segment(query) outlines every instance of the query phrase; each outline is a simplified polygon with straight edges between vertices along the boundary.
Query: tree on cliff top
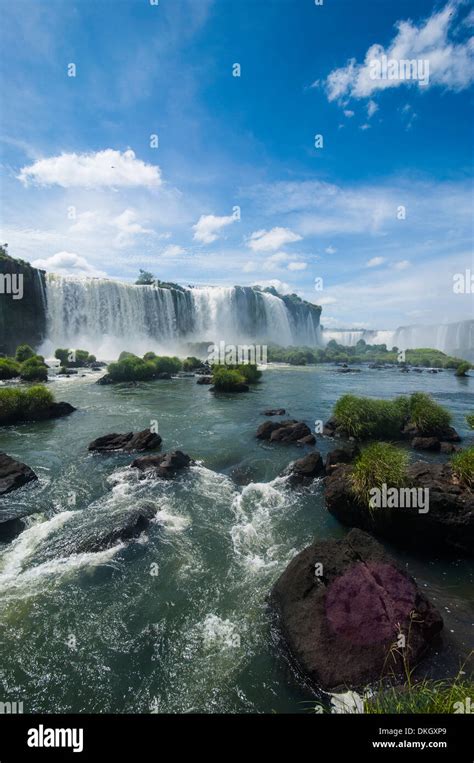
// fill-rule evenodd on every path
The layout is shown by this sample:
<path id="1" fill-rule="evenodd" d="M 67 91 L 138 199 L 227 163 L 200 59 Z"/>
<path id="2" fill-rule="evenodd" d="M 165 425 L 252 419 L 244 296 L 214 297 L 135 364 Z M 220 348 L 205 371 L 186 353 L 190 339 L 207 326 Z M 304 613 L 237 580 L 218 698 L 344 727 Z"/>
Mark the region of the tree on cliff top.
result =
<path id="1" fill-rule="evenodd" d="M 151 285 L 154 283 L 155 279 L 154 275 L 150 272 L 140 269 L 138 277 L 134 285 Z"/>

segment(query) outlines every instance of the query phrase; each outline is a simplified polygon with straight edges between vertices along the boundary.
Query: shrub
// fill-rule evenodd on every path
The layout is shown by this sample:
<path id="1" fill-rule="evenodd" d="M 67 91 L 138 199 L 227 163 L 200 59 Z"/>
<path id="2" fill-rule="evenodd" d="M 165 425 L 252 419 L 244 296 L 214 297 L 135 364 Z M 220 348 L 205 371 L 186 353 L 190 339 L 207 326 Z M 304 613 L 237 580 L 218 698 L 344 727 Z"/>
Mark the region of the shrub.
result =
<path id="1" fill-rule="evenodd" d="M 82 367 L 96 362 L 96 358 L 94 355 L 90 355 L 88 351 L 77 349 L 79 350 L 65 349 L 58 348 L 55 352 L 55 357 L 60 360 L 62 367 L 71 368 Z"/>
<path id="2" fill-rule="evenodd" d="M 409 406 L 407 398 L 399 397 L 392 401 L 379 400 L 374 398 L 358 397 L 354 395 L 348 394 L 340 398 L 337 402 L 334 409 L 334 415 L 338 423 L 348 435 L 361 439 L 368 439 L 379 436 L 394 437 L 399 437 L 407 418 Z"/>
<path id="3" fill-rule="evenodd" d="M 34 350 L 27 344 L 23 344 L 17 348 L 15 358 L 17 362 L 22 363 L 27 360 L 35 356 Z"/>
<path id="4" fill-rule="evenodd" d="M 474 414 L 470 414 L 466 416 L 466 420 L 470 428 L 470 429 L 474 429 Z"/>
<path id="5" fill-rule="evenodd" d="M 42 385 L 35 385 L 24 392 L 24 399 L 22 404 L 22 408 L 25 413 L 41 410 L 49 407 L 54 401 L 54 397 L 50 390 Z"/>
<path id="6" fill-rule="evenodd" d="M 128 356 L 120 360 L 110 364 L 107 369 L 109 374 L 113 381 L 141 381 L 151 379 L 155 374 L 155 369 L 152 363 L 143 360 L 135 356 Z"/>
<path id="7" fill-rule="evenodd" d="M 139 357 L 134 354 L 126 351 L 122 351 L 119 356 L 118 361 L 120 361 L 124 360 L 128 358 L 135 358 Z"/>
<path id="8" fill-rule="evenodd" d="M 416 426 L 420 433 L 427 435 L 435 435 L 444 431 L 449 427 L 451 420 L 451 414 L 444 408 L 433 400 L 427 393 L 417 392 L 410 396 L 410 422 Z"/>
<path id="9" fill-rule="evenodd" d="M 171 373 L 169 374 L 178 373 L 182 368 L 182 361 L 177 357 L 160 356 L 155 359 L 151 361 L 154 366 L 157 373 Z"/>
<path id="10" fill-rule="evenodd" d="M 157 356 L 154 352 L 147 352 L 143 357 L 143 358 L 145 361 L 150 360 L 154 360 L 158 357 Z M 125 353 L 125 355 L 129 355 L 129 353 Z"/>
<path id="11" fill-rule="evenodd" d="M 463 484 L 470 489 L 474 489 L 474 445 L 468 448 L 455 454 L 451 458 L 451 465 L 453 473 L 459 480 Z"/>
<path id="12" fill-rule="evenodd" d="M 246 383 L 251 384 L 255 383 L 262 377 L 262 371 L 258 370 L 257 365 L 253 364 L 243 364 L 236 366 L 235 370 L 237 370 L 245 379 Z"/>
<path id="13" fill-rule="evenodd" d="M 64 349 L 58 348 L 57 350 L 56 348 L 54 355 L 56 359 L 60 360 L 62 368 L 63 367 L 67 367 L 69 363 L 69 355 L 70 351 L 68 349 Z"/>
<path id="14" fill-rule="evenodd" d="M 184 360 L 182 364 L 183 370 L 189 372 L 201 367 L 204 363 L 198 358 L 193 356 L 189 356 Z"/>
<path id="15" fill-rule="evenodd" d="M 471 364 L 467 362 L 464 362 L 459 364 L 456 370 L 455 375 L 455 376 L 459 377 L 463 377 L 467 375 L 468 370 L 470 370 L 471 366 Z"/>
<path id="16" fill-rule="evenodd" d="M 388 443 L 372 443 L 365 448 L 355 462 L 351 474 L 352 490 L 361 503 L 368 506 L 370 499 L 370 489 L 375 488 L 381 488 L 384 483 L 389 487 L 403 487 L 406 482 L 406 472 L 409 460 L 407 452 Z"/>
<path id="17" fill-rule="evenodd" d="M 8 388 L 0 388 L 0 422 L 3 423 L 19 413 L 21 408 L 21 403 L 23 391 L 18 389 Z"/>
<path id="18" fill-rule="evenodd" d="M 237 385 L 245 383 L 245 377 L 240 372 L 240 370 L 233 369 L 223 365 L 214 365 L 212 380 L 216 389 L 224 391 L 231 391 Z"/>
<path id="19" fill-rule="evenodd" d="M 20 376 L 23 381 L 46 381 L 48 376 L 48 370 L 41 356 L 34 356 L 23 362 L 20 368 Z"/>
<path id="20" fill-rule="evenodd" d="M 20 371 L 20 364 L 14 360 L 10 358 L 0 358 L 0 380 L 6 380 L 11 379 L 19 375 Z"/>
<path id="21" fill-rule="evenodd" d="M 22 389 L 4 388 L 0 389 L 0 423 L 6 423 L 10 419 L 19 417 L 27 419 L 30 414 L 44 409 L 50 406 L 54 401 L 53 394 L 42 385 L 36 385 L 27 390 Z"/>

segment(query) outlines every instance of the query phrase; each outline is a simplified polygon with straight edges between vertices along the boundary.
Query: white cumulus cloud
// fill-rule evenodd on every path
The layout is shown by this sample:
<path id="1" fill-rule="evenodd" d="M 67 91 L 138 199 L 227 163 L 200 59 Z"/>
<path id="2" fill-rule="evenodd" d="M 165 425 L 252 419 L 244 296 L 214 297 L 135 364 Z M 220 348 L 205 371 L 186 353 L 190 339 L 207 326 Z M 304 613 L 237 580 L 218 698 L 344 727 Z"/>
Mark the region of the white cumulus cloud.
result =
<path id="1" fill-rule="evenodd" d="M 47 258 L 34 260 L 32 264 L 34 267 L 46 270 L 62 275 L 88 276 L 91 277 L 105 277 L 106 273 L 97 269 L 88 262 L 85 258 L 74 253 L 65 251 L 61 251 Z"/>
<path id="2" fill-rule="evenodd" d="M 17 178 L 25 185 L 51 186 L 58 185 L 64 188 L 81 187 L 86 188 L 117 187 L 155 187 L 161 185 L 161 172 L 158 166 L 147 164 L 141 160 L 137 159 L 133 150 L 127 150 L 123 152 L 111 149 L 101 151 L 81 154 L 73 153 L 62 153 L 61 155 L 37 160 L 33 164 L 23 167 Z"/>
<path id="3" fill-rule="evenodd" d="M 274 251 L 287 244 L 299 241 L 303 238 L 288 228 L 282 227 L 275 227 L 268 231 L 264 229 L 253 232 L 246 244 L 255 252 L 264 251 Z"/>
<path id="4" fill-rule="evenodd" d="M 219 233 L 221 229 L 233 223 L 237 218 L 232 215 L 225 216 L 207 215 L 201 215 L 197 223 L 193 226 L 194 234 L 194 239 L 203 243 L 211 243 L 219 237 Z"/>

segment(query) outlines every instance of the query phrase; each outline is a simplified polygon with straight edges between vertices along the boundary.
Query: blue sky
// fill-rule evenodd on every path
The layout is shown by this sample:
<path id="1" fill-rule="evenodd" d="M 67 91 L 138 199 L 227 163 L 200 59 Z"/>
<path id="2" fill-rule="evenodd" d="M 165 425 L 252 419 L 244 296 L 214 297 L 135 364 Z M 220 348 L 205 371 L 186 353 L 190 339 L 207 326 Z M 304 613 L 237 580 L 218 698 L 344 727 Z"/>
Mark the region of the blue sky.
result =
<path id="1" fill-rule="evenodd" d="M 325 326 L 387 328 L 413 323 L 435 323 L 472 317 L 472 294 L 453 294 L 453 275 L 472 268 L 472 157 L 473 5 L 462 0 L 434 3 L 430 0 L 323 0 L 322 6 L 308 0 L 160 0 L 157 6 L 146 0 L 58 0 L 3 2 L 4 38 L 0 57 L 4 112 L 0 122 L 2 233 L 11 253 L 57 273 L 134 279 L 140 267 L 152 271 L 159 279 L 197 284 L 272 284 L 322 305 Z M 429 80 L 375 79 L 368 74 L 372 60 L 429 61 Z M 315 135 L 323 135 L 323 147 L 315 148 Z M 323 278 L 323 291 L 315 290 L 315 278 Z M 68 64 L 76 65 L 75 77 L 68 76 Z"/>

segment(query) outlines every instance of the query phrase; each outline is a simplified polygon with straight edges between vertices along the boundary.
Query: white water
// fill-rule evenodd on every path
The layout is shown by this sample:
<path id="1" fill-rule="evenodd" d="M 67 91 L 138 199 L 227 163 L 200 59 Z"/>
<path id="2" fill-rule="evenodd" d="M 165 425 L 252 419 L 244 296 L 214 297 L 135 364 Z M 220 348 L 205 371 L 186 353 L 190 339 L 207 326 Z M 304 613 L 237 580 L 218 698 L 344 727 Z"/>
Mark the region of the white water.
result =
<path id="1" fill-rule="evenodd" d="M 149 286 L 137 286 L 107 279 L 65 277 L 49 274 L 46 281 L 47 313 L 47 339 L 42 349 L 43 353 L 50 353 L 57 347 L 82 347 L 102 358 L 108 359 L 116 356 L 124 349 L 139 354 L 156 349 L 177 351 L 181 342 L 237 343 L 275 343 L 283 345 L 320 345 L 319 317 L 303 304 L 297 305 L 290 310 L 282 299 L 272 294 L 257 292 L 248 287 L 207 287 L 178 290 Z"/>

